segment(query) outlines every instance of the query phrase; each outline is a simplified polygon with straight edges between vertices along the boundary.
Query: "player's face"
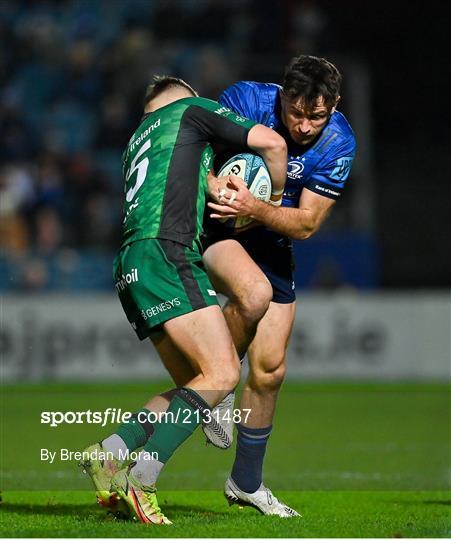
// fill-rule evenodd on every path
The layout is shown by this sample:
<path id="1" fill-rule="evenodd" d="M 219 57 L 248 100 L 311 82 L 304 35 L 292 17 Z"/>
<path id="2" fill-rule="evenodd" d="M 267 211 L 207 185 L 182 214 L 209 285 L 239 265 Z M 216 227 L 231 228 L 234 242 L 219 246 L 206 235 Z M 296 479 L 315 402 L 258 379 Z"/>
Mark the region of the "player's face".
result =
<path id="1" fill-rule="evenodd" d="M 300 145 L 305 145 L 309 143 L 318 135 L 328 122 L 331 114 L 335 111 L 335 107 L 329 109 L 325 106 L 323 96 L 319 97 L 314 108 L 310 110 L 306 110 L 302 99 L 290 100 L 282 91 L 281 96 L 281 112 L 282 122 L 288 130 L 293 141 Z"/>

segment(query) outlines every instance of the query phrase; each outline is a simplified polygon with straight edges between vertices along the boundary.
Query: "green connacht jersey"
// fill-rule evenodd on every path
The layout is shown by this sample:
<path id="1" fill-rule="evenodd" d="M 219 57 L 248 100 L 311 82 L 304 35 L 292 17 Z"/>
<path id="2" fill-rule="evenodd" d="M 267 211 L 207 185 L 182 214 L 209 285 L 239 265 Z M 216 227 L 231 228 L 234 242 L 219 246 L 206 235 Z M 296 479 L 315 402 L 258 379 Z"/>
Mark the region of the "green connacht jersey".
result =
<path id="1" fill-rule="evenodd" d="M 213 153 L 210 143 L 221 143 L 242 150 L 247 148 L 247 134 L 255 123 L 238 115 L 216 102 L 202 98 L 193 97 L 181 99 L 146 115 L 131 138 L 123 155 L 123 174 L 125 182 L 125 201 L 122 246 L 147 238 L 167 239 L 195 248 L 202 230 L 202 223 L 207 191 L 207 175 L 212 165 Z"/>

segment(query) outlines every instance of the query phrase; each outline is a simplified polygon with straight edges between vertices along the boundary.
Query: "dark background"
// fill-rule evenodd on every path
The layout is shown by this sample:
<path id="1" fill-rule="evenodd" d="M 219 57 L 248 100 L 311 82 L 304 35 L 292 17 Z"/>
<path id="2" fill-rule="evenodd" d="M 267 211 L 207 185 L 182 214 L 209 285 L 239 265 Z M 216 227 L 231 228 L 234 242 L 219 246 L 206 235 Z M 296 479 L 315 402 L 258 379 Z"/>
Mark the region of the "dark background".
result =
<path id="1" fill-rule="evenodd" d="M 140 117 L 142 94 L 153 73 L 183 76 L 202 95 L 215 99 L 226 86 L 240 79 L 282 82 L 284 64 L 293 56 L 303 53 L 324 56 L 338 65 L 344 76 L 341 108 L 355 129 L 358 143 L 357 159 L 345 192 L 320 234 L 296 248 L 298 286 L 312 288 L 442 288 L 451 286 L 450 229 L 450 191 L 449 98 L 451 91 L 447 2 L 281 1 L 182 0 L 0 1 L 0 130 L 2 142 L 0 149 L 0 289 L 12 291 L 85 290 L 111 290 L 111 261 L 120 239 L 122 182 L 120 175 L 120 155 Z"/>

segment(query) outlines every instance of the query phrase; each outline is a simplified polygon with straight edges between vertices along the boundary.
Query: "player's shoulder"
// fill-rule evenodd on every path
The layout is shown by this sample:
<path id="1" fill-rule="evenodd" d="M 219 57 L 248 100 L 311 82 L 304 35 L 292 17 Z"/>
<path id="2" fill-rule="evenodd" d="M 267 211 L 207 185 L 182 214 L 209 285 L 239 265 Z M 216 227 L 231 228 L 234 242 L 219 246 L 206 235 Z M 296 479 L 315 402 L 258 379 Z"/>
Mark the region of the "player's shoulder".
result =
<path id="1" fill-rule="evenodd" d="M 278 84 L 252 81 L 237 81 L 232 85 L 227 88 L 223 94 L 232 93 L 247 95 L 277 95 L 281 87 Z"/>
<path id="2" fill-rule="evenodd" d="M 238 81 L 232 85 L 238 88 L 242 88 L 243 90 L 265 92 L 277 92 L 280 90 L 281 86 L 275 83 L 263 82 L 251 81 L 247 81 L 241 80 L 243 81 Z"/>
<path id="3" fill-rule="evenodd" d="M 222 104 L 216 101 L 207 98 L 196 96 L 192 97 L 183 98 L 174 103 L 179 103 L 182 107 L 188 110 L 188 114 L 184 114 L 186 118 L 192 118 L 194 119 L 200 116 L 204 117 L 207 113 L 215 113 L 219 115 L 223 116 L 230 110 Z"/>
<path id="4" fill-rule="evenodd" d="M 330 133 L 333 134 L 335 145 L 333 146 L 341 145 L 339 146 L 345 145 L 350 147 L 355 147 L 356 142 L 355 139 L 355 135 L 351 126 L 344 114 L 339 111 L 335 111 L 332 115 L 328 127 Z"/>
<path id="5" fill-rule="evenodd" d="M 218 102 L 210 99 L 198 96 L 189 97 L 183 98 L 174 103 L 179 103 L 186 106 L 196 106 L 207 109 L 213 111 L 222 106 Z"/>
<path id="6" fill-rule="evenodd" d="M 263 83 L 252 81 L 239 81 L 227 88 L 220 96 L 219 102 L 225 106 L 245 116 L 263 124 L 272 127 L 277 122 L 274 117 L 279 93 L 280 86 L 272 83 Z"/>
<path id="7" fill-rule="evenodd" d="M 206 98 L 195 96 L 191 96 L 178 99 L 164 106 L 157 109 L 151 113 L 146 114 L 141 121 L 141 124 L 151 121 L 154 116 L 158 117 L 163 116 L 169 119 L 175 118 L 178 116 L 183 115 L 186 109 L 194 108 L 202 108 L 204 109 L 213 110 L 220 107 L 219 103 Z"/>
<path id="8" fill-rule="evenodd" d="M 339 158 L 345 157 L 352 160 L 355 156 L 356 144 L 354 133 L 349 123 L 343 114 L 336 110 L 332 115 L 326 127 L 319 138 L 311 149 L 312 153 L 323 162 L 332 162 Z"/>

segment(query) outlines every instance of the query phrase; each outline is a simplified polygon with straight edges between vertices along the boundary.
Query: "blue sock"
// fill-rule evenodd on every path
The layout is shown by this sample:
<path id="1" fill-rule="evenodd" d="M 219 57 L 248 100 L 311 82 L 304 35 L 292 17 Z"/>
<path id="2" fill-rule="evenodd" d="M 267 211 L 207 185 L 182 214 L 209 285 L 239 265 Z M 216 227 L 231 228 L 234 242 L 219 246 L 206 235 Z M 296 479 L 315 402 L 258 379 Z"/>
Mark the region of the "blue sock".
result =
<path id="1" fill-rule="evenodd" d="M 238 423 L 237 428 L 238 432 L 235 462 L 233 466 L 231 476 L 236 485 L 243 491 L 249 493 L 253 493 L 259 488 L 262 481 L 262 468 L 268 439 L 271 432 L 272 426 L 261 428 L 249 428 Z"/>

